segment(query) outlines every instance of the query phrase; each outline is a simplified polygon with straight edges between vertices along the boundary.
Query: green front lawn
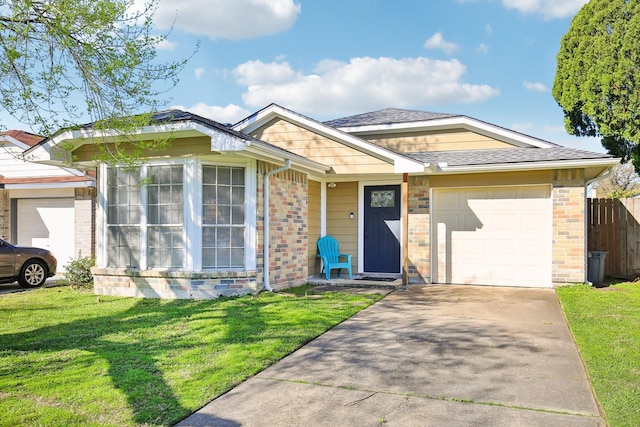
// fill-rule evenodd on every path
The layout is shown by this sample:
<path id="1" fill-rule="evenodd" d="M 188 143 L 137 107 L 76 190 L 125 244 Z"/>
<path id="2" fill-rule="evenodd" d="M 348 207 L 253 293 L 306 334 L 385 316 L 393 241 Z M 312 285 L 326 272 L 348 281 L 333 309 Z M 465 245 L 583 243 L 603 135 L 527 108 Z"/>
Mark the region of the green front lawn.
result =
<path id="1" fill-rule="evenodd" d="M 0 426 L 97 426 L 170 425 L 190 414 L 208 402 L 379 299 L 377 295 L 352 295 L 339 293 L 307 294 L 307 288 L 299 289 L 298 296 L 269 293 L 210 301 L 158 300 L 97 296 L 64 288 L 50 288 L 1 296 L 0 304 Z"/>
<path id="2" fill-rule="evenodd" d="M 597 397 L 604 411 L 610 426 L 640 426 L 640 283 L 626 283 L 603 288 L 595 288 L 588 286 L 573 286 L 558 288 L 557 291 L 572 331 L 575 337 Z"/>

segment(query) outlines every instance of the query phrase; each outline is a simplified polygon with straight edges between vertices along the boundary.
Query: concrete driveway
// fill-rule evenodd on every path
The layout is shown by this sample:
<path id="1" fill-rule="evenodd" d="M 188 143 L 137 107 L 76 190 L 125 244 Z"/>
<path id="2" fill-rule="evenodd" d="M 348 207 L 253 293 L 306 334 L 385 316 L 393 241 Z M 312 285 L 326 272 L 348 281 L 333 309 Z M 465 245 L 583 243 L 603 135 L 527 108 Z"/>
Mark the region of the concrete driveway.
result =
<path id="1" fill-rule="evenodd" d="M 12 283 L 6 283 L 0 284 L 0 295 L 31 290 L 34 289 L 39 289 L 37 288 L 23 288 L 18 285 L 16 281 Z M 63 275 L 57 275 L 47 279 L 42 287 L 51 287 L 60 286 L 60 281 L 63 279 Z"/>
<path id="2" fill-rule="evenodd" d="M 483 426 L 605 426 L 578 353 L 553 290 L 463 286 L 411 286 L 408 291 L 394 291 L 383 299 L 212 402 L 177 425 L 184 426 Z"/>

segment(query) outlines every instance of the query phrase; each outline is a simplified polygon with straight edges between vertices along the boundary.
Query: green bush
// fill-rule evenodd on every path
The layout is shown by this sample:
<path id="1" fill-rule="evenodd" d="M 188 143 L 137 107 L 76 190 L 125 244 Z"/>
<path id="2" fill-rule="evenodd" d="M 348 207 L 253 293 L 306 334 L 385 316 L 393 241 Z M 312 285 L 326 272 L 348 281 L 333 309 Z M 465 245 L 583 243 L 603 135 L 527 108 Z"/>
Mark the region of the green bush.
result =
<path id="1" fill-rule="evenodd" d="M 90 270 L 95 264 L 95 257 L 81 257 L 77 259 L 71 259 L 65 267 L 66 272 L 64 273 L 66 280 L 71 288 L 80 289 L 93 289 L 93 276 Z"/>

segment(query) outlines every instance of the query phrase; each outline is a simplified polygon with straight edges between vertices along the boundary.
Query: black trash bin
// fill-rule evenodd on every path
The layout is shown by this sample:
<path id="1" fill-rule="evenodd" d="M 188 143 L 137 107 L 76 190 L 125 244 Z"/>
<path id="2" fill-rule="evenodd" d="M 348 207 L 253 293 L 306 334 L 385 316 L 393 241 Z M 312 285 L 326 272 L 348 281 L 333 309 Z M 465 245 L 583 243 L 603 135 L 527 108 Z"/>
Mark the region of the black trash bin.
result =
<path id="1" fill-rule="evenodd" d="M 608 252 L 604 251 L 588 251 L 588 265 L 587 278 L 589 282 L 594 283 L 600 283 L 604 282 L 604 264 L 606 256 Z"/>

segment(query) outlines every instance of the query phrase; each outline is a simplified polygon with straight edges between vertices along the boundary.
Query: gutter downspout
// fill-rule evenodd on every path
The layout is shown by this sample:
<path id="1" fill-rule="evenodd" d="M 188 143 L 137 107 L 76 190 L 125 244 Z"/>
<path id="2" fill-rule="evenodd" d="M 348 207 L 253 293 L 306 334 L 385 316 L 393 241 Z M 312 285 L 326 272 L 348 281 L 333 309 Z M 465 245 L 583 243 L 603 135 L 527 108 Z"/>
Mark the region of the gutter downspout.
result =
<path id="1" fill-rule="evenodd" d="M 286 158 L 286 162 L 283 167 L 264 173 L 263 192 L 264 205 L 263 210 L 264 214 L 263 225 L 263 275 L 264 289 L 268 291 L 275 291 L 269 284 L 269 277 L 270 273 L 269 268 L 269 222 L 270 217 L 269 198 L 269 178 L 270 176 L 290 169 L 291 165 L 291 160 Z"/>
<path id="2" fill-rule="evenodd" d="M 585 182 L 584 213 L 585 211 L 584 232 L 585 240 L 584 238 L 585 261 L 584 265 L 585 265 L 584 283 L 591 285 L 594 284 L 588 281 L 588 223 L 587 219 L 588 211 L 587 213 L 588 203 L 588 187 L 592 184 L 608 177 L 612 172 L 612 168 L 610 168 L 602 174 L 592 179 Z"/>

